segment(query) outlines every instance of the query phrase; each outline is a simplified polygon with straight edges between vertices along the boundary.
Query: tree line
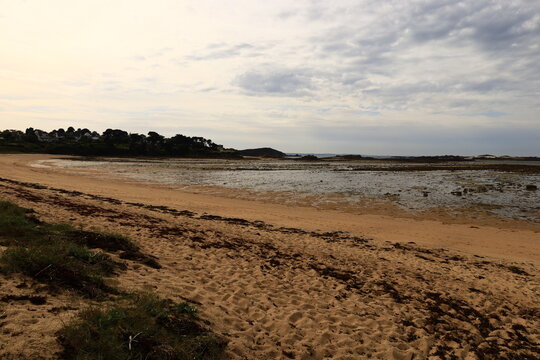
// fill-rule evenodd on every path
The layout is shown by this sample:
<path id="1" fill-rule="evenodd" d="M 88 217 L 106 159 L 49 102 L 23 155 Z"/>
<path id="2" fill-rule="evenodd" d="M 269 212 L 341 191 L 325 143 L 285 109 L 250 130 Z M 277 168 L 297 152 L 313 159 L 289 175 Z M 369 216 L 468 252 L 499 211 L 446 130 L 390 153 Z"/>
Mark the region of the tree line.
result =
<path id="1" fill-rule="evenodd" d="M 66 129 L 62 128 L 48 132 L 39 129 L 27 128 L 24 132 L 19 130 L 4 130 L 0 132 L 0 151 L 5 152 L 17 152 L 96 156 L 165 156 L 186 157 L 190 156 L 199 157 L 228 157 L 238 155 L 235 149 L 226 149 L 221 145 L 216 144 L 211 140 L 200 137 L 192 137 L 179 134 L 168 138 L 151 130 L 147 135 L 129 132 L 118 129 L 107 129 L 102 134 L 86 129 L 70 127 Z"/>

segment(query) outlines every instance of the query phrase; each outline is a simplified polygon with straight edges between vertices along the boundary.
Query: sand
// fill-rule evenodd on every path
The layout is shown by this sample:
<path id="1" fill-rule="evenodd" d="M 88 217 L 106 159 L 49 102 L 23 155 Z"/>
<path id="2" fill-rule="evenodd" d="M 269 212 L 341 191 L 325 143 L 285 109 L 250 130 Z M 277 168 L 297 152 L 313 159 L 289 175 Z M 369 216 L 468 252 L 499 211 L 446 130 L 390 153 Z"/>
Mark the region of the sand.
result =
<path id="1" fill-rule="evenodd" d="M 213 330 L 229 338 L 228 356 L 233 359 L 360 359 L 365 358 L 398 359 L 429 358 L 498 359 L 513 354 L 519 358 L 536 358 L 540 357 L 539 298 L 540 233 L 533 225 L 513 221 L 462 219 L 402 216 L 396 211 L 354 214 L 333 210 L 321 210 L 174 190 L 161 186 L 29 166 L 32 162 L 52 157 L 45 155 L 0 155 L 0 198 L 35 209 L 39 218 L 46 221 L 65 222 L 88 229 L 98 229 L 128 234 L 148 253 L 158 257 L 163 269 L 153 269 L 134 263 L 114 281 L 125 290 L 153 289 L 163 297 L 175 300 L 188 299 L 194 302 Z M 54 358 L 60 349 L 53 332 L 88 303 L 71 294 L 50 295 L 30 280 L 15 276 L 3 279 L 0 288 L 0 358 Z M 36 295 L 48 297 L 45 304 L 33 304 L 27 297 Z"/>

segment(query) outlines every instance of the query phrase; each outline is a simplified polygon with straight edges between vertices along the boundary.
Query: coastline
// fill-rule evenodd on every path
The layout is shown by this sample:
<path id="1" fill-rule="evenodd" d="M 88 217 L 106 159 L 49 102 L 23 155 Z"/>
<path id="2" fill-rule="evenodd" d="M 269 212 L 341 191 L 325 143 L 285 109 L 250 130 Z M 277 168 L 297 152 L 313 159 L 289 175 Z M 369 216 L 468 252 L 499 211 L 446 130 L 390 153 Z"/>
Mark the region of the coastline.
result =
<path id="1" fill-rule="evenodd" d="M 376 357 L 380 358 L 409 359 L 440 352 L 473 359 L 486 349 L 495 349 L 498 340 L 511 349 L 519 346 L 532 354 L 540 335 L 533 325 L 537 323 L 540 253 L 540 233 L 518 223 L 506 224 L 471 221 L 464 223 L 398 216 L 392 214 L 356 214 L 184 192 L 162 186 L 66 173 L 49 169 L 28 167 L 29 162 L 54 157 L 47 155 L 0 155 L 0 197 L 34 209 L 40 219 L 53 222 L 69 222 L 73 225 L 128 234 L 148 253 L 159 258 L 164 268 L 157 270 L 132 266 L 117 279 L 124 289 L 153 288 L 160 294 L 174 299 L 181 295 L 201 305 L 202 315 L 211 321 L 214 329 L 230 339 L 229 356 L 234 359 L 275 359 L 285 357 L 303 359 Z M 32 316 L 36 329 L 46 325 L 36 317 L 52 320 L 46 309 L 37 309 Z M 52 327 L 40 348 L 50 355 Z M 1 292 L 10 292 L 10 284 L 3 284 Z M 526 329 L 526 333 L 512 328 L 517 324 Z M 12 353 L 25 350 L 19 342 L 19 348 L 11 349 Z M 17 328 L 12 319 L 7 328 Z"/>
<path id="2" fill-rule="evenodd" d="M 236 197 L 240 191 L 220 188 L 219 193 L 228 192 L 227 196 L 218 196 L 207 193 L 197 193 L 184 191 L 164 185 L 145 183 L 128 179 L 97 176 L 95 172 L 89 171 L 85 174 L 55 169 L 29 167 L 30 163 L 43 159 L 66 158 L 66 156 L 40 155 L 0 155 L 0 173 L 13 180 L 28 182 L 65 189 L 159 206 L 164 205 L 184 209 L 198 213 L 207 213 L 224 217 L 233 217 L 246 219 L 252 221 L 264 221 L 281 227 L 296 227 L 313 231 L 346 231 L 356 236 L 367 236 L 377 241 L 407 242 L 412 241 L 431 247 L 441 247 L 472 254 L 479 254 L 502 259 L 533 262 L 536 266 L 540 264 L 540 227 L 534 223 L 489 215 L 481 216 L 469 216 L 465 210 L 462 216 L 449 216 L 447 211 L 435 208 L 425 212 L 407 212 L 389 204 L 368 204 L 363 212 L 342 211 L 337 208 L 317 209 L 306 205 L 300 206 L 283 205 L 272 201 L 253 201 Z M 512 243 L 507 242 L 512 237 Z"/>

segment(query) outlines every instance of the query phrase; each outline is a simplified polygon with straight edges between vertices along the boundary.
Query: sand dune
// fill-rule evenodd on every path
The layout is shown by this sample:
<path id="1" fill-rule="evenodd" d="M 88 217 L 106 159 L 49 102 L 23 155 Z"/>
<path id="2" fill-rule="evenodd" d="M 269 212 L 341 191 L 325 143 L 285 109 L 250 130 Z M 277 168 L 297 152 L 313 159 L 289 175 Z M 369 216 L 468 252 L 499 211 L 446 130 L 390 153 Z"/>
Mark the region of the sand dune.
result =
<path id="1" fill-rule="evenodd" d="M 71 223 L 89 229 L 107 230 L 128 234 L 148 253 L 159 258 L 162 269 L 153 269 L 134 263 L 115 280 L 121 288 L 128 290 L 153 289 L 164 297 L 195 302 L 212 329 L 230 339 L 228 354 L 232 359 L 360 359 L 366 358 L 397 359 L 488 359 L 515 358 L 532 359 L 540 357 L 539 295 L 540 233 L 504 223 L 454 223 L 380 215 L 357 215 L 188 193 L 155 186 L 29 167 L 28 163 L 47 156 L 31 155 L 1 155 L 0 160 L 0 197 L 34 209 L 42 220 Z M 68 294 L 49 295 L 26 278 L 3 278 L 0 287 L 0 358 L 54 358 L 59 348 L 53 333 L 85 303 Z M 45 303 L 32 297 L 46 297 Z"/>

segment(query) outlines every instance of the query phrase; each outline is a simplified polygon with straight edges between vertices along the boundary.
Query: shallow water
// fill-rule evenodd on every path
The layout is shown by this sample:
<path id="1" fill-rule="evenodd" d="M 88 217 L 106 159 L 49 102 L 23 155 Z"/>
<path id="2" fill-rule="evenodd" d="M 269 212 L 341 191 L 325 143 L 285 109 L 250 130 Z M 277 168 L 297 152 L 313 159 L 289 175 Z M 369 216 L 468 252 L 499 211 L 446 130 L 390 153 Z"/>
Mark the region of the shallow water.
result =
<path id="1" fill-rule="evenodd" d="M 195 186 L 207 186 L 286 194 L 282 199 L 289 203 L 299 202 L 309 196 L 316 196 L 319 203 L 340 201 L 344 205 L 353 205 L 367 198 L 391 202 L 408 210 L 424 210 L 434 207 L 460 208 L 473 206 L 501 216 L 540 222 L 540 190 L 534 191 L 526 190 L 525 186 L 531 184 L 540 185 L 540 175 L 488 170 L 394 171 L 378 171 L 358 170 L 364 167 L 387 167 L 389 163 L 357 162 L 309 162 L 278 160 L 261 161 L 239 160 L 116 160 L 98 161 L 64 160 L 43 160 L 35 166 L 55 166 L 72 170 L 85 169 L 104 171 L 106 175 L 120 176 L 147 182 L 172 185 L 188 189 Z M 417 164 L 394 164 L 390 165 L 406 168 Z"/>

